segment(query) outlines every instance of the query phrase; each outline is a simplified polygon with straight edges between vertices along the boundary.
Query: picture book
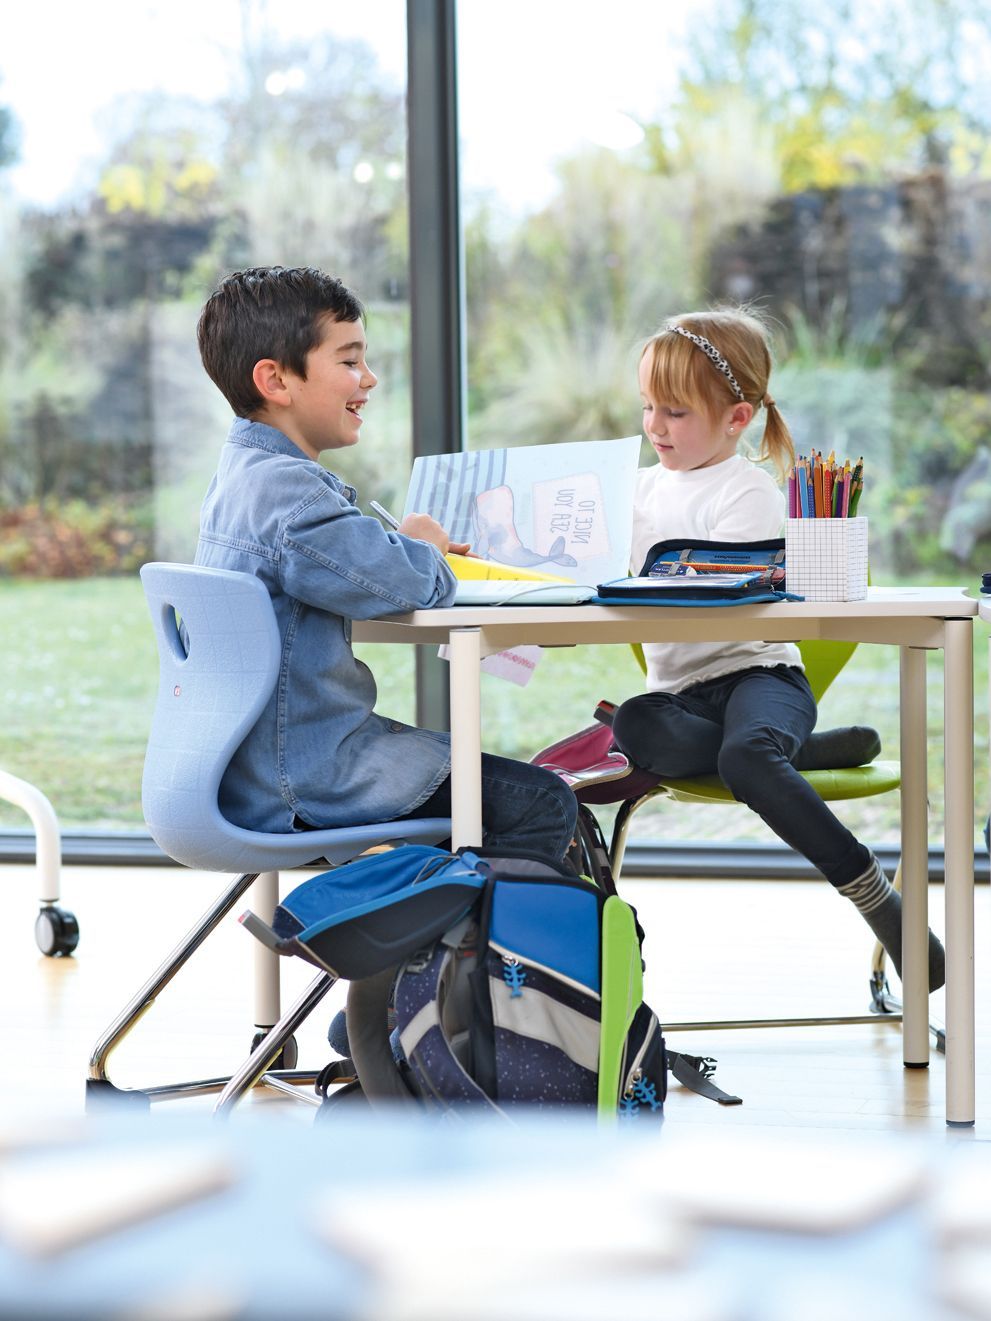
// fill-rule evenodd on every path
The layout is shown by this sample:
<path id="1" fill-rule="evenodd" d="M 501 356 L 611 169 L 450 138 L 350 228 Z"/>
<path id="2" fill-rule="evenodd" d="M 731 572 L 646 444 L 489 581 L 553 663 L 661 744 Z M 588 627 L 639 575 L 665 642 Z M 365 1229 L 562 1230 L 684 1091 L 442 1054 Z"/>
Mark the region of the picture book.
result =
<path id="1" fill-rule="evenodd" d="M 628 571 L 631 546 L 633 497 L 640 450 L 639 435 L 624 438 L 422 456 L 414 462 L 403 514 L 428 513 L 446 528 L 453 542 L 470 542 L 473 554 L 513 570 L 524 570 L 590 584 L 621 576 Z"/>

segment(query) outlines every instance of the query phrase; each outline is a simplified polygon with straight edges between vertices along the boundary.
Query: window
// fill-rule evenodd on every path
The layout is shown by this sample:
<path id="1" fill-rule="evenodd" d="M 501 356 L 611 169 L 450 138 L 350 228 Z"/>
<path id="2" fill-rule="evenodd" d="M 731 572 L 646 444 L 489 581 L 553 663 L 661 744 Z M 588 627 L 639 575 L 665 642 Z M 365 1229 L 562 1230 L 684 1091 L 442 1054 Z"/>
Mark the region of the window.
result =
<path id="1" fill-rule="evenodd" d="M 639 424 L 634 368 L 637 343 L 666 313 L 719 299 L 755 299 L 778 324 L 775 393 L 799 446 L 866 458 L 873 581 L 976 583 L 991 553 L 991 378 L 991 161 L 985 80 L 991 35 L 987 4 L 921 0 L 809 10 L 797 0 L 691 0 L 679 8 L 616 0 L 606 16 L 588 0 L 504 1 L 498 10 L 462 3 L 457 10 L 470 447 L 629 435 Z M 17 641 L 0 652 L 4 767 L 46 790 L 66 825 L 140 828 L 140 770 L 156 663 L 135 568 L 146 558 L 188 559 L 195 541 L 196 511 L 227 426 L 227 406 L 199 368 L 193 330 L 202 299 L 225 270 L 272 261 L 321 265 L 344 277 L 367 301 L 372 362 L 381 379 L 361 442 L 339 469 L 365 495 L 399 507 L 410 463 L 409 319 L 405 161 L 405 4 L 373 0 L 353 11 L 308 0 L 223 0 L 213 3 L 107 0 L 98 43 L 83 10 L 59 12 L 60 43 L 47 41 L 50 12 L 21 7 L 7 25 L 0 60 L 0 401 L 0 635 Z M 486 679 L 486 745 L 521 758 L 588 720 L 599 696 L 619 700 L 641 689 L 628 648 L 548 652 L 527 690 Z M 871 720 L 890 756 L 897 750 L 897 655 L 863 646 L 823 703 L 822 724 Z M 412 719 L 412 658 L 375 650 L 383 711 Z M 876 843 L 898 837 L 893 803 L 850 808 L 851 827 Z M 679 810 L 677 832 L 699 841 L 727 834 L 722 814 Z M 979 747 L 986 735 L 986 645 L 977 629 Z M 985 758 L 978 757 L 978 804 L 989 799 Z M 18 811 L 0 802 L 0 827 L 24 825 Z M 934 757 L 930 772 L 938 818 L 941 768 Z M 739 834 L 763 829 L 738 812 Z"/>
<path id="2" fill-rule="evenodd" d="M 199 308 L 218 279 L 229 270 L 256 264 L 315 264 L 343 277 L 367 303 L 371 360 L 380 379 L 360 446 L 338 470 L 365 495 L 400 504 L 410 460 L 405 158 L 405 7 L 401 0 L 380 0 L 351 12 L 304 0 L 269 6 L 262 0 L 113 2 L 102 5 L 99 41 L 84 9 L 59 9 L 60 41 L 50 42 L 51 10 L 23 5 L 7 23 L 0 61 L 0 246 L 5 274 L 0 286 L 0 614 L 4 768 L 37 784 L 50 797 L 63 824 L 98 829 L 141 829 L 140 775 L 157 669 L 137 567 L 148 558 L 188 560 L 195 547 L 198 508 L 229 423 L 229 409 L 199 365 L 194 332 Z M 384 710 L 412 719 L 412 660 L 384 652 L 376 658 Z M 23 827 L 22 814 L 0 801 L 0 826 Z"/>
<path id="3" fill-rule="evenodd" d="M 505 0 L 497 28 L 475 4 L 459 5 L 463 215 L 467 271 L 469 444 L 478 448 L 621 436 L 640 428 L 634 366 L 638 344 L 666 315 L 721 300 L 755 300 L 777 324 L 778 358 L 773 391 L 801 451 L 865 458 L 872 581 L 977 584 L 991 557 L 991 453 L 987 439 L 991 422 L 991 159 L 985 73 L 991 45 L 988 8 L 921 0 L 819 9 L 814 16 L 797 0 L 663 6 L 620 0 L 609 6 Z M 597 698 L 621 699 L 640 689 L 640 677 L 628 649 L 548 653 L 525 693 L 487 690 L 488 744 L 520 756 L 589 722 Z M 861 647 L 823 703 L 821 725 L 871 722 L 879 728 L 887 756 L 896 756 L 898 659 L 894 650 Z M 702 840 L 726 836 L 727 813 L 681 807 L 636 828 Z M 882 844 L 898 839 L 897 797 L 887 796 L 843 813 L 862 837 Z M 984 745 L 986 644 L 977 628 L 979 747 Z M 736 812 L 734 827 L 743 836 L 770 839 L 757 818 Z M 978 758 L 978 803 L 987 802 L 986 758 Z M 941 767 L 934 755 L 930 771 L 938 820 Z M 932 673 L 929 700 L 941 701 L 939 674 Z"/>

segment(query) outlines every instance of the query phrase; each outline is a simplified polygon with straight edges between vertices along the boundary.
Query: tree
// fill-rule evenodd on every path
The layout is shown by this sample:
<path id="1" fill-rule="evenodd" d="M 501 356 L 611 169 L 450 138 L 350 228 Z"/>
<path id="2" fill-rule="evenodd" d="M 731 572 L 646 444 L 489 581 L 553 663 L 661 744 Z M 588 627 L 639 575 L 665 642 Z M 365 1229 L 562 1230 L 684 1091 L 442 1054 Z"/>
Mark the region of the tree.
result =
<path id="1" fill-rule="evenodd" d="M 691 252 L 690 201 L 678 184 L 608 150 L 595 147 L 560 164 L 558 193 L 544 209 L 523 221 L 507 242 L 500 243 L 488 233 L 485 211 L 474 213 L 466 242 L 470 296 L 469 377 L 474 412 L 471 429 L 472 444 L 536 443 L 627 434 L 637 426 L 634 379 L 636 343 L 665 315 L 698 295 Z"/>
<path id="2" fill-rule="evenodd" d="M 670 130 L 677 141 L 675 157 L 692 152 L 695 125 L 710 118 L 728 97 L 749 99 L 773 135 L 783 188 L 790 191 L 888 179 L 938 164 L 959 173 L 987 172 L 991 166 L 988 131 L 991 126 L 991 108 L 986 95 L 987 58 L 991 55 L 991 4 L 984 0 L 881 0 L 868 6 L 845 0 L 818 7 L 812 20 L 802 0 L 731 0 L 713 12 L 713 22 L 697 27 Z"/>
<path id="3" fill-rule="evenodd" d="M 18 126 L 14 115 L 9 107 L 0 105 L 0 171 L 15 163 L 19 156 L 20 147 Z"/>

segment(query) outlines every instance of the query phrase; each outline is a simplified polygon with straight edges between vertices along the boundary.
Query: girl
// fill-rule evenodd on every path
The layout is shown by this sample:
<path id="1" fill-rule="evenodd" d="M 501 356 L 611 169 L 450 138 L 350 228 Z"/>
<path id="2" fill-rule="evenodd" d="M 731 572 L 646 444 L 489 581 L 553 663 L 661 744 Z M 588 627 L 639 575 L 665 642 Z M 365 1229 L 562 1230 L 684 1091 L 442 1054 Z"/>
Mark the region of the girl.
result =
<path id="1" fill-rule="evenodd" d="M 646 644 L 647 692 L 623 703 L 614 716 L 613 731 L 617 745 L 637 765 L 664 777 L 690 777 L 717 772 L 736 798 L 755 811 L 780 838 L 804 856 L 859 909 L 901 974 L 901 900 L 870 850 L 852 835 L 794 767 L 811 764 L 806 742 L 816 722 L 816 705 L 794 644 L 744 641 L 714 644 Z M 738 440 L 761 408 L 766 416 L 758 461 L 770 459 L 782 476 L 795 459 L 790 433 L 768 390 L 771 362 L 766 329 L 753 314 L 735 309 L 674 316 L 648 341 L 638 366 L 644 431 L 660 462 L 639 473 L 634 508 L 632 567 L 638 573 L 652 544 L 670 538 L 744 542 L 780 536 L 785 512 L 782 493 L 767 473 L 737 452 Z M 929 990 L 944 982 L 944 949 L 929 931 Z"/>

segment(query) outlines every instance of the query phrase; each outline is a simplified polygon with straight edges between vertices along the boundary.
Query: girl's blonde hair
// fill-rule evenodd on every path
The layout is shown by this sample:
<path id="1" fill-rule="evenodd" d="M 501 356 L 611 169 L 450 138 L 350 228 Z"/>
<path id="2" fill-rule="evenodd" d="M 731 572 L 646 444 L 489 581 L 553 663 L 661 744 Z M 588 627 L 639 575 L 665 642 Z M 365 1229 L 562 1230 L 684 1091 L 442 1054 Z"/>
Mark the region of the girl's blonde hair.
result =
<path id="1" fill-rule="evenodd" d="M 794 445 L 788 428 L 767 388 L 772 366 L 768 328 L 753 311 L 741 308 L 719 308 L 670 317 L 645 345 L 640 360 L 650 355 L 650 386 L 652 400 L 684 407 L 700 412 L 714 422 L 725 409 L 741 399 L 751 404 L 756 412 L 763 406 L 767 414 L 757 461 L 771 460 L 782 479 L 795 461 Z M 738 396 L 725 372 L 705 351 L 682 331 L 706 339 L 723 361 L 741 391 Z"/>

